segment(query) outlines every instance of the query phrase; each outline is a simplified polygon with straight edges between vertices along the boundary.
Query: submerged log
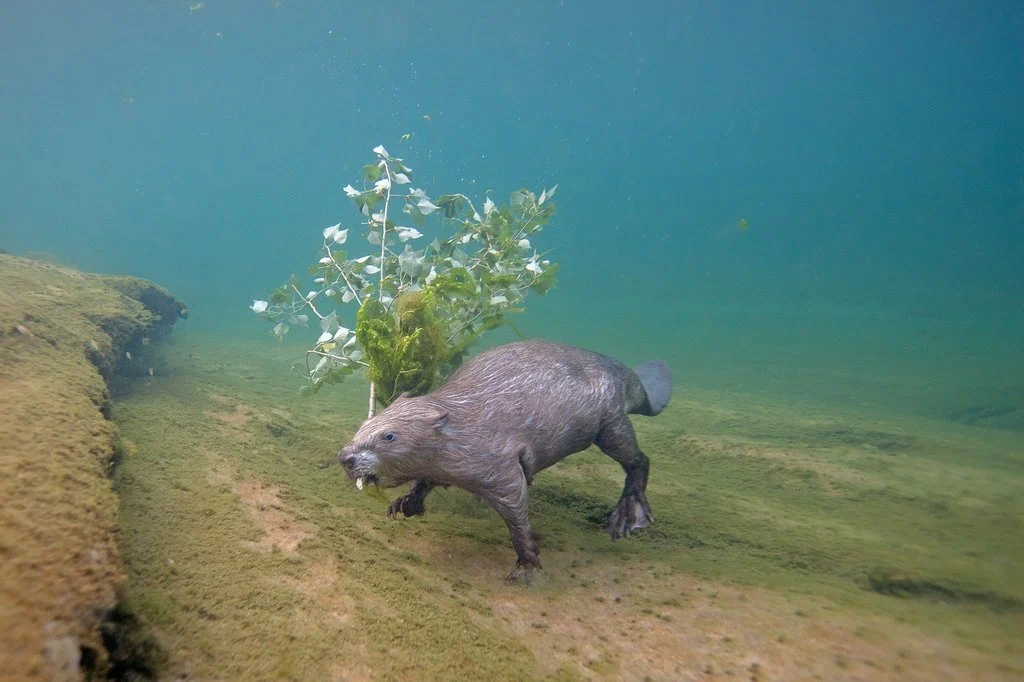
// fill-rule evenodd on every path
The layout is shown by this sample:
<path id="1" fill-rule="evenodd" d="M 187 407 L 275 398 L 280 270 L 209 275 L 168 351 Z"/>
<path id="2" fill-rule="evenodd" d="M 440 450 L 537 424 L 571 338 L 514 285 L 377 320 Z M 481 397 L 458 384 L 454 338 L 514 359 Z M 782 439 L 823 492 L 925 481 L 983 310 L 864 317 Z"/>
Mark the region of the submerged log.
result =
<path id="1" fill-rule="evenodd" d="M 102 624 L 114 611 L 123 574 L 117 543 L 117 501 L 109 476 L 116 451 L 116 429 L 110 421 L 107 382 L 117 374 L 148 374 L 152 368 L 138 366 L 145 354 L 138 351 L 168 334 L 179 317 L 188 315 L 184 305 L 161 287 L 137 278 L 94 275 L 40 261 L 0 253 L 0 573 L 0 678 L 71 680 L 104 676 L 110 664 L 101 633 Z"/>

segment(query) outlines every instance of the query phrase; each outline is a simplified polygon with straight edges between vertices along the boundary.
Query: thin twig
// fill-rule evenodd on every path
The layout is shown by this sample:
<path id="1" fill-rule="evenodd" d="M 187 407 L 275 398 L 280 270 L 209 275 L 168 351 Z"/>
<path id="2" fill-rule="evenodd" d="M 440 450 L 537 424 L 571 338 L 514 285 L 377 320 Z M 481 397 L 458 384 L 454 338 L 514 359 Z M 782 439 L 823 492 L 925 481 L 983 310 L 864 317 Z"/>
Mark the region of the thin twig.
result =
<path id="1" fill-rule="evenodd" d="M 304 305 L 297 310 L 301 311 L 304 307 L 308 306 L 313 313 L 321 320 L 326 317 L 318 312 L 312 302 L 323 290 L 315 293 L 313 297 L 306 299 L 302 294 L 295 286 L 294 284 L 290 284 L 291 287 L 300 298 L 304 301 Z"/>
<path id="2" fill-rule="evenodd" d="M 326 357 L 339 357 L 327 352 L 315 350 L 312 349 L 307 351 L 307 354 L 311 354 Z M 357 364 L 367 367 L 369 366 L 367 363 L 347 357 L 346 359 Z"/>
<path id="3" fill-rule="evenodd" d="M 385 276 L 385 260 L 386 250 L 387 218 L 393 180 L 392 181 L 391 172 L 386 159 L 382 159 L 382 161 L 388 183 L 385 195 L 385 204 L 382 219 L 380 270 L 378 301 L 383 302 L 383 283 Z M 373 418 L 375 414 L 377 388 L 375 382 L 371 382 L 368 409 L 368 419 Z"/>
<path id="4" fill-rule="evenodd" d="M 385 277 L 385 271 L 384 264 L 386 248 L 387 219 L 391 194 L 391 189 L 392 183 L 391 172 L 386 159 L 383 160 L 386 177 L 388 181 L 385 197 L 385 204 L 382 219 L 381 250 L 380 262 L 379 299 L 381 302 L 383 298 L 383 281 Z"/>
<path id="5" fill-rule="evenodd" d="M 329 246 L 325 243 L 324 247 L 333 264 L 345 282 L 349 290 L 353 295 L 360 306 L 362 305 L 362 300 L 358 293 L 348 279 L 343 269 L 335 262 Z"/>

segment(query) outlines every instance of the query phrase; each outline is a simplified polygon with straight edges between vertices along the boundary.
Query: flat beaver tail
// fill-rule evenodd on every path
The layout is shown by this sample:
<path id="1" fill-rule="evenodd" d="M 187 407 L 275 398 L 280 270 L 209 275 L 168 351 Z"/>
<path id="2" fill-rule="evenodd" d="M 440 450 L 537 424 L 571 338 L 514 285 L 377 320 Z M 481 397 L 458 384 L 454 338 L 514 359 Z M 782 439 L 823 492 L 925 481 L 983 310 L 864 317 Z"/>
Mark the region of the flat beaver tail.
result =
<path id="1" fill-rule="evenodd" d="M 633 368 L 634 373 L 638 376 L 646 394 L 646 402 L 637 413 L 648 416 L 654 416 L 660 413 L 666 406 L 671 398 L 672 386 L 671 370 L 665 362 L 658 360 L 652 360 Z"/>

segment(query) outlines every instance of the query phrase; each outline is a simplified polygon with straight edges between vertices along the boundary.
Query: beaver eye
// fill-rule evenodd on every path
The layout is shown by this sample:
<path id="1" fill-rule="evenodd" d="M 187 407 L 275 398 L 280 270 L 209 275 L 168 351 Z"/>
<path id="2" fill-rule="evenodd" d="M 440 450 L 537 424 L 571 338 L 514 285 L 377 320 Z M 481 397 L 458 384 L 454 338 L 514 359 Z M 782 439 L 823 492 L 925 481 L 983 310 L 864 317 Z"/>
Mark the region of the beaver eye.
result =
<path id="1" fill-rule="evenodd" d="M 384 435 L 383 440 L 387 442 L 390 442 L 395 440 L 397 435 L 392 432 L 389 432 Z"/>

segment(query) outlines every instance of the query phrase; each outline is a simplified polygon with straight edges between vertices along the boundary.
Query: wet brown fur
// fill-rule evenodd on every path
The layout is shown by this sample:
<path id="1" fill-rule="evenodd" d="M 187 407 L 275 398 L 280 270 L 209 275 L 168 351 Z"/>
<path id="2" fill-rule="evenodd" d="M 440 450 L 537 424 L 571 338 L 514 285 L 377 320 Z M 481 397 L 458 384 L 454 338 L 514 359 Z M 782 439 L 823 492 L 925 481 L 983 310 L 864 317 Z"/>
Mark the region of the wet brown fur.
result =
<path id="1" fill-rule="evenodd" d="M 656 414 L 668 399 L 670 379 L 664 364 L 652 363 L 662 394 L 656 398 L 637 373 L 612 358 L 585 350 L 543 341 L 509 343 L 481 354 L 465 364 L 445 385 L 422 397 L 402 396 L 364 425 L 338 456 L 351 478 L 366 476 L 397 484 L 414 481 L 411 491 L 390 504 L 388 514 L 410 516 L 424 513 L 424 499 L 434 486 L 459 486 L 486 501 L 506 520 L 517 555 L 517 567 L 509 577 L 529 579 L 532 568 L 540 568 L 539 548 L 531 528 L 528 511 L 528 486 L 536 473 L 593 444 L 620 463 L 626 474 L 623 494 L 609 518 L 608 529 L 613 538 L 625 537 L 654 521 L 645 496 L 649 462 L 639 447 L 628 414 Z"/>

